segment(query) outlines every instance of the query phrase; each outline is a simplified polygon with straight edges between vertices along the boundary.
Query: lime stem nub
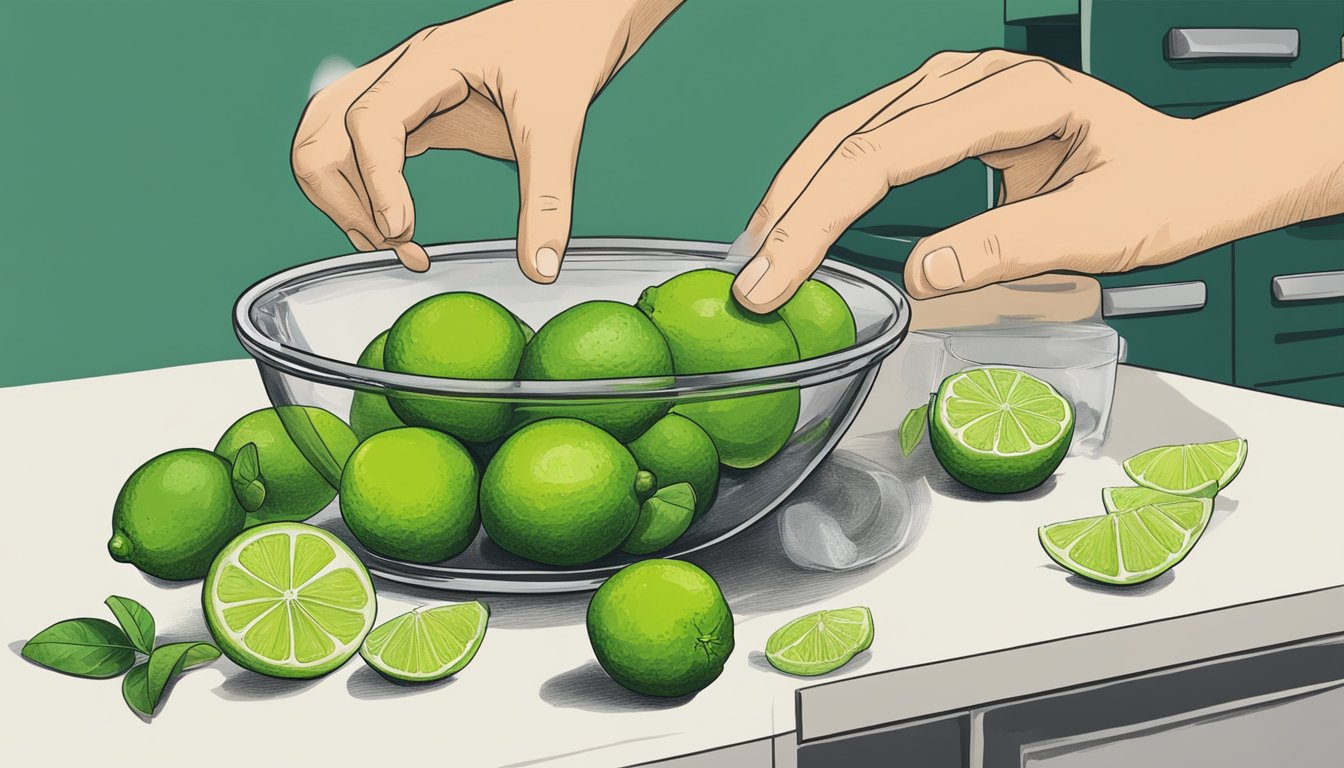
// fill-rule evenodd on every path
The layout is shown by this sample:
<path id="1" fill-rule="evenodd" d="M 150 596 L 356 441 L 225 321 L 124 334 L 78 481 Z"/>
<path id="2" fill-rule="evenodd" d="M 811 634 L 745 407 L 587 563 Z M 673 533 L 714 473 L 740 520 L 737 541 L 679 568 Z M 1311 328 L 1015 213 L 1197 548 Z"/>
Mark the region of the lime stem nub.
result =
<path id="1" fill-rule="evenodd" d="M 127 562 L 130 555 L 131 548 L 130 543 L 122 534 L 118 532 L 113 535 L 108 543 L 108 551 L 114 559 L 120 562 Z"/>
<path id="2" fill-rule="evenodd" d="M 651 494 L 656 489 L 656 478 L 654 474 L 646 470 L 639 470 L 636 475 L 634 487 L 636 493 L 641 499 Z"/>

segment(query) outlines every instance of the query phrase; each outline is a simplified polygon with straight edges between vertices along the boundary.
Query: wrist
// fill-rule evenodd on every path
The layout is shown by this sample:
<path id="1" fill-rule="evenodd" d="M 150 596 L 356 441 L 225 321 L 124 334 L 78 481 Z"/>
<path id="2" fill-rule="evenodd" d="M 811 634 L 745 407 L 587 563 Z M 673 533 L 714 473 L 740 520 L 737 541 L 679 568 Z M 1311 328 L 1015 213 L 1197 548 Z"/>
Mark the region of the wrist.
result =
<path id="1" fill-rule="evenodd" d="M 1344 65 L 1335 65 L 1309 78 L 1193 121 L 1192 130 L 1207 180 L 1205 193 L 1210 227 L 1226 229 L 1228 241 L 1315 218 L 1344 213 L 1344 144 L 1339 137 L 1344 136 Z"/>

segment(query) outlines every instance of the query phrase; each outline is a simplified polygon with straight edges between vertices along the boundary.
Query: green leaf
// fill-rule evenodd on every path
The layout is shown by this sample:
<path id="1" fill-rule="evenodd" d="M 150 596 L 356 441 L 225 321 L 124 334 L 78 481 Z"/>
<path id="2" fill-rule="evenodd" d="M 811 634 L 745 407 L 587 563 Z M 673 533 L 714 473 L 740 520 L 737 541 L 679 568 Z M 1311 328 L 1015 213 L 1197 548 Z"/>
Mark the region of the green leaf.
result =
<path id="1" fill-rule="evenodd" d="M 21 654 L 27 659 L 62 673 L 85 678 L 110 678 L 126 672 L 134 663 L 136 648 L 120 628 L 106 620 L 93 618 L 78 618 L 59 622 L 41 631 L 24 645 Z"/>
<path id="2" fill-rule="evenodd" d="M 137 666 L 124 678 L 122 689 L 124 699 L 131 709 L 147 717 L 152 716 L 159 704 L 167 685 L 186 669 L 217 659 L 221 652 L 212 644 L 201 642 L 181 642 L 156 647 L 147 661 Z"/>
<path id="3" fill-rule="evenodd" d="M 253 512 L 261 507 L 266 495 L 266 488 L 261 479 L 258 452 L 254 443 L 249 442 L 239 449 L 234 458 L 231 479 L 234 492 L 239 502 L 248 513 Z"/>
<path id="4" fill-rule="evenodd" d="M 649 501 L 655 500 L 688 509 L 694 510 L 696 502 L 696 495 L 692 486 L 688 483 L 682 482 L 659 489 Z"/>
<path id="5" fill-rule="evenodd" d="M 154 619 L 147 609 L 133 599 L 117 596 L 109 596 L 105 602 L 116 618 L 126 636 L 139 651 L 148 655 L 153 647 L 156 628 Z"/>
<path id="6" fill-rule="evenodd" d="M 927 418 L 928 405 L 923 405 L 910 411 L 904 418 L 899 429 L 899 438 L 903 455 L 908 456 L 919 443 L 925 431 Z"/>

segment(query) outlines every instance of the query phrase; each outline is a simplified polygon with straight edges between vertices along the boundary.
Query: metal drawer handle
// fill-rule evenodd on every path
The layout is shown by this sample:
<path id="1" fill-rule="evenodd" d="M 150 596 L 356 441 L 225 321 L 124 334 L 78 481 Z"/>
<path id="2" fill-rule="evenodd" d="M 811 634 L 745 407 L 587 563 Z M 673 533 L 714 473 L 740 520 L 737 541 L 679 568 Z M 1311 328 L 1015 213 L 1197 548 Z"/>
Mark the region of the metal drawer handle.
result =
<path id="1" fill-rule="evenodd" d="M 1288 60 L 1297 59 L 1299 52 L 1299 33 L 1297 29 L 1213 28 L 1173 28 L 1167 33 L 1165 55 L 1168 60 L 1216 59 L 1225 58 L 1242 58 Z"/>
<path id="2" fill-rule="evenodd" d="M 1279 301 L 1288 302 L 1338 298 L 1344 298 L 1344 270 L 1277 276 L 1272 278 L 1272 292 L 1275 299 Z"/>
<path id="3" fill-rule="evenodd" d="M 1104 317 L 1116 317 L 1135 316 L 1202 309 L 1206 304 L 1208 291 L 1203 281 L 1184 282 L 1110 288 L 1102 289 L 1102 312 Z"/>

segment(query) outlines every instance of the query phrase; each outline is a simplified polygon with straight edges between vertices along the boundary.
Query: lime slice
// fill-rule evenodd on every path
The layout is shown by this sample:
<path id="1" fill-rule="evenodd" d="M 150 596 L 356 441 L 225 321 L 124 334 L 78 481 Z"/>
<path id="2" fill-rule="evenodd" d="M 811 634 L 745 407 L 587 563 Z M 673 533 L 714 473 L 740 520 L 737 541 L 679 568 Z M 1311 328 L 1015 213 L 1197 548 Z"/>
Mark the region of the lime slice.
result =
<path id="1" fill-rule="evenodd" d="M 1206 499 L 1174 494 L 1142 487 L 1127 486 L 1103 488 L 1102 495 L 1103 504 L 1107 512 L 1114 513 L 1151 505 L 1164 510 L 1180 510 L 1195 509 L 1191 504 L 1198 505 Z"/>
<path id="2" fill-rule="evenodd" d="M 1102 494 L 1109 514 L 1043 526 L 1038 531 L 1039 540 L 1048 555 L 1061 566 L 1086 579 L 1112 585 L 1135 585 L 1151 580 L 1178 564 L 1193 548 L 1208 525 L 1213 505 L 1211 499 L 1182 497 L 1156 493 L 1148 489 L 1108 488 Z M 1114 507 L 1116 503 L 1136 504 L 1130 507 Z"/>
<path id="3" fill-rule="evenodd" d="M 265 675 L 288 678 L 315 678 L 339 667 L 355 654 L 373 624 L 376 612 L 375 592 L 366 568 L 344 543 L 323 529 L 299 523 L 279 522 L 249 528 L 226 545 L 214 560 L 204 580 L 202 602 L 209 630 L 224 653 L 238 665 Z"/>
<path id="4" fill-rule="evenodd" d="M 954 478 L 975 489 L 995 493 L 1021 492 L 1039 485 L 1055 470 L 1068 451 L 1074 428 L 1074 412 L 1071 404 L 1047 383 L 1021 371 L 1004 368 L 980 368 L 954 374 L 943 381 L 933 399 L 929 422 L 931 444 L 940 463 Z"/>
<path id="5" fill-rule="evenodd" d="M 1247 456 L 1248 442 L 1239 438 L 1217 442 L 1159 447 L 1145 451 L 1131 457 L 1123 463 L 1123 470 L 1139 485 L 1161 491 L 1186 496 L 1213 496 L 1228 486 L 1241 470 Z"/>
<path id="6" fill-rule="evenodd" d="M 770 664 L 780 671 L 793 675 L 808 676 L 820 675 L 842 667 L 856 655 L 869 647 L 874 639 L 874 628 L 870 610 L 864 606 L 835 610 L 822 610 L 791 621 L 772 634 L 766 643 L 766 657 Z"/>
<path id="7" fill-rule="evenodd" d="M 489 608 L 479 601 L 432 607 L 418 607 L 381 625 L 368 634 L 359 650 L 361 657 L 378 672 L 396 681 L 422 682 L 442 679 L 458 672 L 470 663 L 480 646 L 486 632 L 489 615 Z"/>

